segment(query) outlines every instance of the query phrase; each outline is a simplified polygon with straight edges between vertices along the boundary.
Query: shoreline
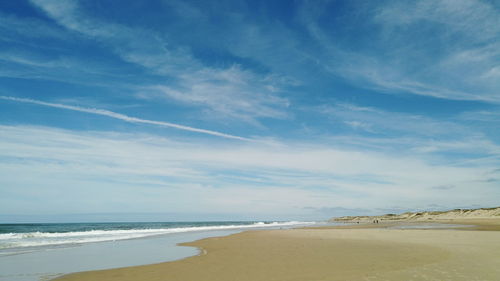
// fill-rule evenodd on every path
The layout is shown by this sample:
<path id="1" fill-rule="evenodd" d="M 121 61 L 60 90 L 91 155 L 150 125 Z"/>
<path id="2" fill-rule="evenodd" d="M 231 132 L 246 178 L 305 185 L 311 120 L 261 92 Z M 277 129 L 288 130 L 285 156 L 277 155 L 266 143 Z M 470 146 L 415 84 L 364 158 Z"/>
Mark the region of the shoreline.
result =
<path id="1" fill-rule="evenodd" d="M 29 281 L 52 280 L 57 277 L 76 272 L 117 268 L 173 261 L 197 255 L 199 250 L 192 248 L 176 246 L 180 243 L 188 242 L 209 237 L 229 235 L 237 232 L 229 231 L 216 231 L 197 233 L 169 234 L 169 235 L 104 242 L 89 243 L 65 247 L 38 249 L 36 251 L 19 254 L 0 256 L 0 281 Z"/>
<path id="2" fill-rule="evenodd" d="M 138 232 L 143 235 L 144 226 L 148 226 L 152 223 L 144 223 L 143 228 L 129 229 L 125 231 L 112 229 L 106 232 L 107 222 L 97 233 L 80 231 L 81 226 L 71 226 L 70 232 L 65 232 L 59 235 L 50 233 L 55 227 L 59 229 L 67 225 L 52 224 L 38 232 L 24 232 L 28 234 L 17 234 L 16 241 L 25 243 L 42 242 L 46 245 L 30 247 L 8 248 L 0 249 L 0 281 L 44 281 L 75 272 L 109 269 L 151 264 L 173 261 L 197 255 L 199 253 L 198 249 L 191 247 L 179 247 L 179 243 L 190 242 L 209 237 L 230 235 L 248 229 L 290 227 L 294 225 L 310 225 L 310 222 L 278 222 L 242 224 L 242 222 L 216 222 L 211 225 L 203 225 L 195 229 L 187 228 L 180 232 L 178 228 L 151 230 L 146 230 L 148 236 L 123 239 L 125 235 L 132 236 Z M 105 241 L 89 242 L 89 238 L 95 240 L 93 235 L 116 235 L 119 239 L 112 241 L 107 236 Z M 57 245 L 52 245 L 50 239 L 58 239 L 67 244 Z M 74 243 L 75 234 L 78 239 L 78 243 Z M 241 227 L 236 228 L 237 224 L 240 223 Z M 156 234 L 157 231 L 166 233 Z M 159 226 L 156 222 L 153 226 Z M 113 223 L 109 227 L 115 227 Z M 33 233 L 33 239 L 29 235 Z M 173 224 L 168 222 L 163 224 Z M 70 238 L 65 240 L 66 236 Z"/>
<path id="3" fill-rule="evenodd" d="M 151 280 L 229 281 L 238 279 L 242 281 L 289 280 L 400 280 L 408 279 L 421 280 L 449 279 L 454 280 L 497 280 L 500 276 L 500 258 L 497 254 L 500 250 L 500 220 L 481 221 L 474 220 L 478 225 L 474 227 L 442 229 L 392 229 L 385 227 L 403 223 L 346 225 L 329 227 L 315 227 L 281 230 L 250 230 L 223 237 L 214 237 L 178 244 L 182 246 L 196 247 L 200 254 L 175 261 L 148 265 L 67 274 L 52 280 L 58 281 L 113 280 L 129 281 L 136 280 L 146 281 Z M 459 220 L 452 224 L 471 224 L 471 220 Z"/>

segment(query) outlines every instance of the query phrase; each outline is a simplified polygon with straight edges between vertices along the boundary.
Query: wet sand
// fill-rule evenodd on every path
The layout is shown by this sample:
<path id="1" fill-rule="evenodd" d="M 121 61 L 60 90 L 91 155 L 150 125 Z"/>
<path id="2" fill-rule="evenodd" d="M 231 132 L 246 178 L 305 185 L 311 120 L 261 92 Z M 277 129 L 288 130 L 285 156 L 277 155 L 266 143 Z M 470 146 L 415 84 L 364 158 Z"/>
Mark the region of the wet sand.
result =
<path id="1" fill-rule="evenodd" d="M 482 219 L 475 218 L 471 219 L 466 219 L 444 220 L 439 220 L 435 222 L 442 223 L 457 224 L 466 225 L 473 226 L 471 227 L 464 228 L 464 230 L 471 230 L 492 231 L 500 231 L 500 219 Z"/>
<path id="2" fill-rule="evenodd" d="M 183 244 L 200 248 L 203 254 L 181 260 L 151 265 L 70 274 L 57 279 L 59 281 L 115 281 L 161 281 L 280 281 L 359 280 L 500 280 L 500 231 L 483 231 L 476 229 L 398 229 L 376 228 L 372 225 L 355 225 L 324 229 L 323 228 L 259 231 L 250 231 L 219 238 L 210 238 Z M 491 221 L 481 224 L 490 230 L 490 225 L 500 225 Z"/>

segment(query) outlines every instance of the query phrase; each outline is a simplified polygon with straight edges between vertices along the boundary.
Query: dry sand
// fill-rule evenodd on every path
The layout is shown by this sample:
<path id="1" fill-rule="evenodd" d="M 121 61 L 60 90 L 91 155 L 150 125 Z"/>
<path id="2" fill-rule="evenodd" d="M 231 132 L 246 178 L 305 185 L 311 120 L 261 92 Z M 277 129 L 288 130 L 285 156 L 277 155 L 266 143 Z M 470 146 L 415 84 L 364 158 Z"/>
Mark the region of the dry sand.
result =
<path id="1" fill-rule="evenodd" d="M 117 269 L 70 274 L 57 279 L 59 281 L 119 281 L 248 281 L 281 281 L 364 280 L 500 280 L 500 231 L 462 230 L 366 228 L 374 225 L 357 225 L 353 227 L 345 226 L 340 228 L 249 231 L 225 237 L 207 239 L 184 244 L 202 249 L 201 255 L 177 261 L 158 264 Z M 490 220 L 485 225 L 500 225 Z"/>

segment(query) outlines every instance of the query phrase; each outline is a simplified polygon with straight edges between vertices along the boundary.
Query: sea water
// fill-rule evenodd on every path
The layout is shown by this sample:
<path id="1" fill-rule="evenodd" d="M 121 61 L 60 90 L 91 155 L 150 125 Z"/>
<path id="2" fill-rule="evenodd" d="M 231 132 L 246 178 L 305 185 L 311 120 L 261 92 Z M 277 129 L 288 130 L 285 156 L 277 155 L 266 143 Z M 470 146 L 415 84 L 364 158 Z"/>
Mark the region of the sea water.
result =
<path id="1" fill-rule="evenodd" d="M 284 228 L 312 225 L 314 222 L 162 222 L 158 223 L 75 223 L 53 224 L 0 224 L 0 281 L 34 281 L 47 280 L 60 275 L 72 272 L 103 269 L 148 264 L 175 260 L 198 254 L 198 250 L 192 247 L 181 247 L 176 244 L 216 236 L 224 236 L 248 229 L 261 229 Z"/>

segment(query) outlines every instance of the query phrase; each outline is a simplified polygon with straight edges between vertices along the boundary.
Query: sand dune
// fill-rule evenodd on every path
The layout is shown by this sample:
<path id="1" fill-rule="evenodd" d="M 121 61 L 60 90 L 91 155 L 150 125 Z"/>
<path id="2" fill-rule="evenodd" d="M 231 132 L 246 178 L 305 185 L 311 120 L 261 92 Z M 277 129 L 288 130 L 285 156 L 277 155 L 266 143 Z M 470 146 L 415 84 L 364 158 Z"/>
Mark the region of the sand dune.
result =
<path id="1" fill-rule="evenodd" d="M 467 209 L 458 209 L 446 211 L 435 211 L 413 212 L 408 212 L 400 214 L 388 214 L 377 216 L 345 216 L 331 219 L 331 221 L 338 222 L 372 222 L 375 220 L 379 220 L 380 222 L 395 221 L 420 221 L 418 222 L 427 221 L 452 221 L 477 220 L 500 219 L 500 206 L 495 208 Z"/>

